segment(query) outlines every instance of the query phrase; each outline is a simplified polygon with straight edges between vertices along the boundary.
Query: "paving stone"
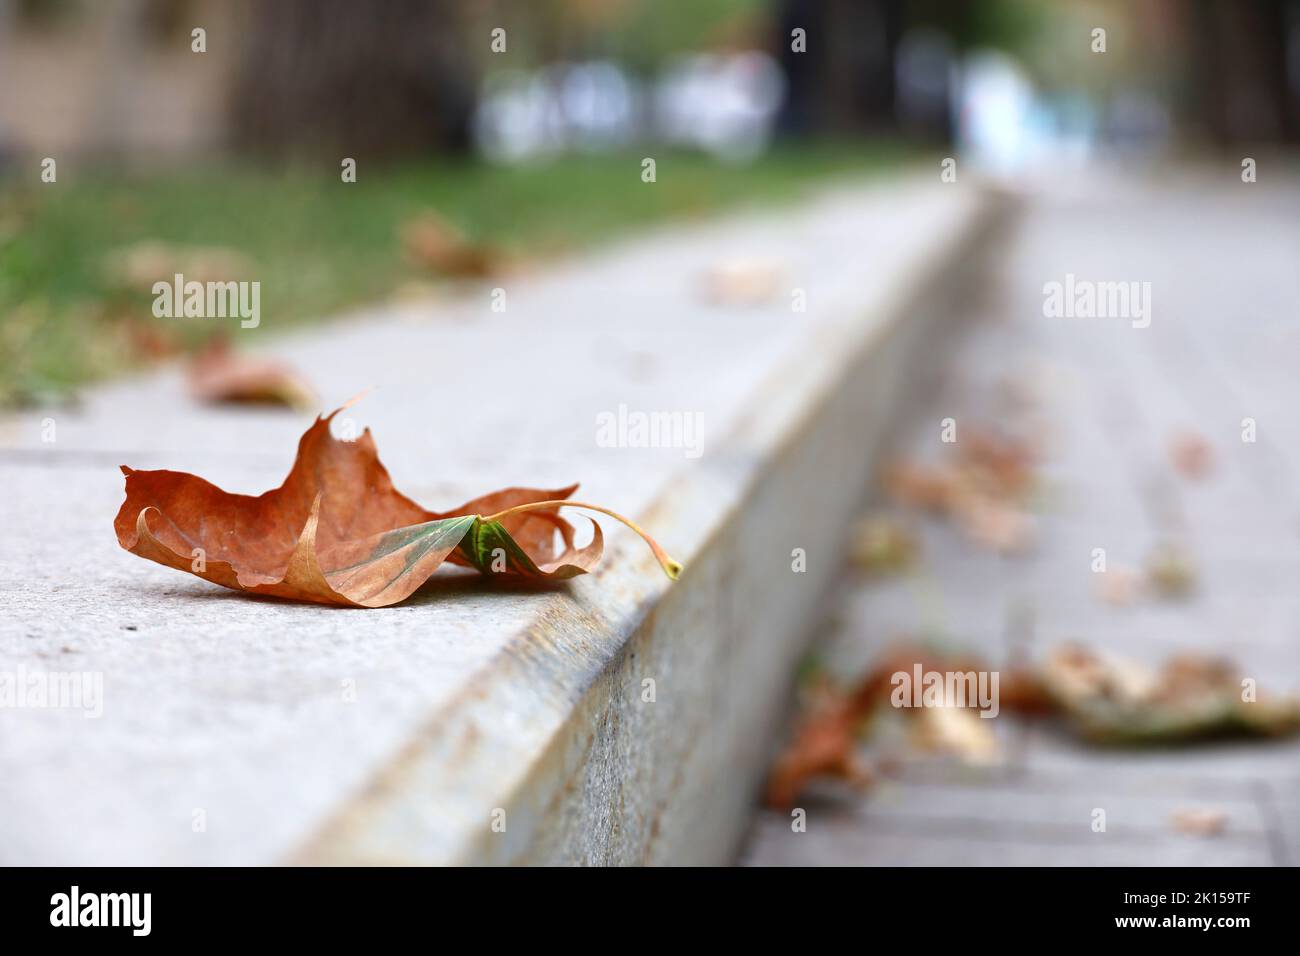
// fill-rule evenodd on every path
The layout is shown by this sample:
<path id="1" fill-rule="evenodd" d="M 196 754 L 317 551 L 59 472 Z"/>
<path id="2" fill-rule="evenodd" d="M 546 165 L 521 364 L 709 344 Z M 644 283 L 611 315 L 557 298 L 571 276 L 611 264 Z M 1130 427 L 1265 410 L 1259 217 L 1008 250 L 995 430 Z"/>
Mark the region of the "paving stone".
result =
<path id="1" fill-rule="evenodd" d="M 1029 186 L 1025 216 L 988 283 L 993 298 L 970 306 L 944 378 L 914 409 L 897 445 L 900 455 L 940 458 L 939 421 L 952 415 L 961 427 L 1011 415 L 1006 382 L 1032 388 L 1050 453 L 1041 475 L 1049 490 L 1037 512 L 1037 548 L 1021 558 L 1000 557 L 978 549 L 940 521 L 920 521 L 924 558 L 918 571 L 898 578 L 846 583 L 820 656 L 845 676 L 861 672 L 891 639 L 935 633 L 996 662 L 1006 658 L 1010 620 L 1020 607 L 1033 609 L 1032 652 L 1072 639 L 1155 665 L 1173 654 L 1199 651 L 1228 656 L 1264 689 L 1300 690 L 1300 608 L 1293 583 L 1300 574 L 1300 387 L 1294 373 L 1300 349 L 1293 318 L 1300 295 L 1294 228 L 1300 193 L 1296 181 L 1276 182 L 1267 192 L 1224 188 L 1189 174 L 1161 179 L 1087 177 Z M 892 804 L 869 797 L 805 835 L 791 834 L 787 820 L 764 813 L 743 856 L 748 863 L 1250 865 L 1300 860 L 1300 825 L 1291 794 L 1300 763 L 1297 740 L 1128 751 L 1088 746 L 1047 725 L 1025 730 L 1006 781 L 975 790 L 966 778 L 939 778 Z M 1100 602 L 1090 565 L 1094 547 L 1105 547 L 1110 565 L 1140 569 L 1154 545 L 1170 537 L 1182 539 L 1199 566 L 1202 587 L 1189 601 L 1145 601 L 1123 609 Z M 1067 275 L 1098 281 L 1144 280 L 1152 283 L 1152 324 L 1140 330 L 1124 319 L 1045 318 L 1043 285 Z M 1171 807 L 1184 803 L 1225 808 L 1235 837 L 1214 842 L 1170 835 L 1164 822 Z M 1170 438 L 1183 429 L 1203 434 L 1216 450 L 1212 475 L 1197 483 L 1175 473 L 1167 457 Z M 1107 839 L 1065 839 L 1059 828 L 1091 806 L 1115 807 Z M 1243 417 L 1269 423 L 1254 444 L 1240 441 Z"/>

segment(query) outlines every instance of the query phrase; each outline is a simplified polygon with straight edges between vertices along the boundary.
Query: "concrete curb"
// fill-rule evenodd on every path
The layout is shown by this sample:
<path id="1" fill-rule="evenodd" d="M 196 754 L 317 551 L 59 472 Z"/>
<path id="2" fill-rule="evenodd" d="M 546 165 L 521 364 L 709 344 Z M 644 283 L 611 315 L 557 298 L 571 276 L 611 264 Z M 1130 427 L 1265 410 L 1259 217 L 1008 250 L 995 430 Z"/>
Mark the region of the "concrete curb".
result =
<path id="1" fill-rule="evenodd" d="M 664 489 L 647 521 L 664 540 L 690 542 L 687 571 L 674 587 L 647 586 L 657 571 L 649 558 L 620 559 L 566 595 L 557 595 L 537 618 L 433 716 L 397 758 L 290 859 L 294 863 L 649 864 L 718 864 L 731 860 L 746 826 L 774 734 L 779 731 L 796 665 L 824 596 L 838 573 L 849 518 L 865 492 L 880 447 L 913 380 L 939 358 L 937 327 L 968 287 L 1009 200 L 990 191 L 955 194 L 942 216 L 922 224 L 935 238 L 891 263 L 888 281 L 864 282 L 832 305 L 834 318 L 752 398 L 749 414 L 709 454 L 707 467 Z M 807 552 L 807 572 L 791 571 L 794 548 Z"/>

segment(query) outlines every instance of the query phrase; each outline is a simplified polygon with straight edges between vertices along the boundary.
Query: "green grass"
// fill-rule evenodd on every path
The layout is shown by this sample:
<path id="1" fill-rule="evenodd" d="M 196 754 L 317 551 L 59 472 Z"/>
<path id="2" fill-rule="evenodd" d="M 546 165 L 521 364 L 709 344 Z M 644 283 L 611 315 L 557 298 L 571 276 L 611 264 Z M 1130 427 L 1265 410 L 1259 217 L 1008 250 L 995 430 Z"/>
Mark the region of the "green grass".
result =
<path id="1" fill-rule="evenodd" d="M 604 156 L 515 168 L 443 161 L 385 169 L 360 167 L 356 184 L 342 184 L 337 168 L 272 169 L 234 164 L 144 172 L 76 173 L 61 162 L 59 183 L 0 181 L 0 405 L 62 398 L 80 385 L 142 365 L 173 348 L 191 348 L 213 332 L 237 327 L 235 321 L 153 318 L 151 293 L 123 288 L 108 264 L 114 252 L 146 240 L 178 247 L 227 247 L 248 261 L 249 274 L 231 277 L 261 281 L 261 327 L 254 334 L 266 334 L 390 296 L 406 283 L 433 278 L 404 257 L 397 231 L 412 216 L 430 207 L 477 239 L 532 258 L 577 250 L 615 234 L 662 221 L 702 216 L 735 204 L 788 201 L 830 177 L 878 170 L 900 163 L 908 153 L 902 146 L 827 144 L 774 151 L 749 166 L 725 166 L 696 155 L 659 154 L 656 184 L 641 183 L 639 156 Z"/>

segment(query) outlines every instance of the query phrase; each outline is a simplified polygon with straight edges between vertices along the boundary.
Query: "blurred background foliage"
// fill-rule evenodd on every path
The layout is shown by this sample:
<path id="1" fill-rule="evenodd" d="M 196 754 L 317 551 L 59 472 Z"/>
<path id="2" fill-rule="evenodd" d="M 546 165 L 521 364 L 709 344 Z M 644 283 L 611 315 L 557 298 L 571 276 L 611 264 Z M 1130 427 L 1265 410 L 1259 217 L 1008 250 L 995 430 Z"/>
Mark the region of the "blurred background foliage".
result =
<path id="1" fill-rule="evenodd" d="M 1010 176 L 1034 162 L 1145 161 L 1171 154 L 1290 148 L 1300 132 L 1300 0 L 1144 0 L 982 0 L 390 0 L 379 6 L 340 0 L 0 0 L 0 404 L 57 398 L 81 383 L 190 350 L 214 330 L 212 324 L 153 318 L 146 278 L 178 262 L 263 284 L 263 333 L 456 278 L 432 273 L 402 254 L 402 223 L 432 210 L 466 236 L 541 262 L 623 230 L 752 201 L 791 199 L 826 177 L 899 166 L 922 155 L 958 155 L 964 166 Z M 640 159 L 652 155 L 660 162 L 656 184 L 641 182 Z M 341 183 L 343 157 L 357 160 L 357 183 Z M 1092 50 L 1092 30 L 1107 30 L 1104 59 Z M 57 160 L 57 183 L 42 182 L 41 162 Z"/>

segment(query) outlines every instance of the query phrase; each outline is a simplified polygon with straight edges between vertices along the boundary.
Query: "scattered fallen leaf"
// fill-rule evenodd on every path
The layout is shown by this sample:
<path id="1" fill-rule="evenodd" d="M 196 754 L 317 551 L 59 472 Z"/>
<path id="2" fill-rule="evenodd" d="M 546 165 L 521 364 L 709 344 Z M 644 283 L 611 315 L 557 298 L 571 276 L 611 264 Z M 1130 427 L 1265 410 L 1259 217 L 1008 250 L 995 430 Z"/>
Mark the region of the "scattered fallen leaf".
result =
<path id="1" fill-rule="evenodd" d="M 1129 704 L 1149 697 L 1157 682 L 1153 672 L 1136 662 L 1117 658 L 1095 652 L 1079 644 L 1066 644 L 1050 654 L 1043 668 L 1044 678 L 1049 690 L 1065 710 L 1079 710 L 1097 699 Z"/>
<path id="2" fill-rule="evenodd" d="M 969 764 L 986 765 L 997 763 L 1001 758 L 1000 748 L 990 720 L 980 717 L 978 711 L 967 707 L 937 706 L 920 708 L 916 713 L 913 738 L 921 749 L 955 757 Z"/>
<path id="3" fill-rule="evenodd" d="M 814 778 L 839 778 L 858 786 L 864 786 L 871 781 L 871 775 L 857 754 L 857 714 L 852 699 L 838 699 L 822 702 L 817 709 L 802 721 L 793 740 L 774 763 L 768 778 L 766 797 L 769 806 L 785 809 L 794 805 L 807 783 Z"/>
<path id="4" fill-rule="evenodd" d="M 190 390 L 196 400 L 211 404 L 234 403 L 282 405 L 299 409 L 313 408 L 316 404 L 316 397 L 312 389 L 296 371 L 287 365 L 272 359 L 254 357 L 234 351 L 226 338 L 218 336 L 213 338 L 193 359 L 188 370 Z"/>
<path id="5" fill-rule="evenodd" d="M 1160 597 L 1176 599 L 1188 597 L 1196 588 L 1198 580 L 1197 568 L 1193 557 L 1183 546 L 1171 543 L 1166 543 L 1157 547 L 1147 559 L 1147 579 L 1155 593 Z"/>
<path id="6" fill-rule="evenodd" d="M 1171 657 L 1165 664 L 1163 678 L 1156 696 L 1161 699 L 1172 699 L 1205 693 L 1212 693 L 1228 684 L 1238 689 L 1237 675 L 1231 662 L 1223 658 L 1187 653 Z"/>
<path id="7" fill-rule="evenodd" d="M 1228 821 L 1227 812 L 1215 809 L 1185 809 L 1176 810 L 1170 817 L 1173 828 L 1181 832 L 1198 836 L 1217 836 L 1225 831 Z"/>
<path id="8" fill-rule="evenodd" d="M 1141 596 L 1143 588 L 1143 577 L 1132 569 L 1112 566 L 1097 576 L 1097 592 L 1099 597 L 1108 604 L 1119 606 L 1129 606 L 1135 603 Z"/>
<path id="9" fill-rule="evenodd" d="M 457 228 L 436 212 L 428 210 L 403 223 L 400 231 L 401 239 L 407 256 L 415 263 L 440 275 L 456 278 L 483 278 L 501 271 L 505 259 L 500 250 L 492 246 L 472 242 Z"/>
<path id="10" fill-rule="evenodd" d="M 862 736 L 878 707 L 888 703 L 893 686 L 893 675 L 901 671 L 911 672 L 918 663 L 924 670 L 941 669 L 940 666 L 963 670 L 972 669 L 969 659 L 938 656 L 922 648 L 904 644 L 893 647 L 849 690 L 836 689 L 828 685 L 823 675 L 818 674 L 806 716 L 799 721 L 795 735 L 774 763 L 768 778 L 767 801 L 772 807 L 787 808 L 793 805 L 807 783 L 816 778 L 833 777 L 860 784 L 868 782 L 873 778 L 856 751 Z M 905 710 L 913 717 L 920 709 Z"/>
<path id="11" fill-rule="evenodd" d="M 707 301 L 725 305 L 758 305 L 772 300 L 779 294 L 782 271 L 779 265 L 769 260 L 758 258 L 736 258 L 716 264 L 704 273 L 702 281 L 702 294 Z"/>
<path id="12" fill-rule="evenodd" d="M 920 547 L 915 532 L 889 515 L 872 515 L 860 519 L 853 529 L 850 547 L 850 558 L 856 567 L 870 574 L 885 574 L 899 572 L 911 566 L 916 560 Z"/>
<path id="13" fill-rule="evenodd" d="M 1020 554 L 1030 550 L 1034 540 L 1034 527 L 1032 518 L 1027 513 L 994 498 L 978 494 L 961 495 L 954 509 L 958 524 L 972 541 L 984 548 L 1002 554 Z"/>
<path id="14" fill-rule="evenodd" d="M 236 590 L 318 603 L 371 607 L 389 606 L 407 598 L 446 561 L 484 572 L 534 580 L 562 580 L 590 571 L 601 557 L 604 539 L 594 520 L 592 541 L 584 547 L 575 547 L 573 527 L 556 513 L 562 507 L 579 507 L 609 515 L 629 526 L 644 539 L 667 574 L 675 580 L 681 568 L 635 523 L 605 508 L 568 500 L 577 485 L 552 491 L 509 487 L 443 513 L 429 512 L 394 489 L 368 429 L 355 442 L 336 439 L 330 433 L 330 422 L 341 409 L 318 419 L 301 438 L 294 464 L 283 485 L 256 497 L 227 493 L 195 475 L 163 470 L 139 472 L 123 465 L 127 496 L 114 522 L 119 545 L 135 554 Z"/>
<path id="15" fill-rule="evenodd" d="M 949 461 L 933 464 L 902 462 L 891 464 L 884 473 L 885 490 L 897 503 L 949 517 L 976 545 L 1004 554 L 1024 553 L 1034 544 L 1034 521 L 1027 509 L 1035 486 L 1034 452 L 1029 444 L 968 426 Z"/>
<path id="16" fill-rule="evenodd" d="M 1022 442 L 981 429 L 967 428 L 956 445 L 959 462 L 966 473 L 966 483 L 977 486 L 986 493 L 999 498 L 1018 501 L 1024 501 L 1031 491 L 1035 480 L 1034 455 L 1028 443 Z"/>
<path id="17" fill-rule="evenodd" d="M 1045 717 L 1057 712 L 1057 706 L 1047 688 L 1039 670 L 1029 666 L 1017 665 L 1002 669 L 1000 684 L 1000 711 L 1028 717 Z"/>
<path id="18" fill-rule="evenodd" d="M 887 494 L 900 504 L 934 512 L 945 512 L 953 499 L 957 476 L 947 469 L 900 461 L 888 467 L 884 479 Z"/>
<path id="19" fill-rule="evenodd" d="M 1169 454 L 1171 462 L 1176 470 L 1186 478 L 1197 480 L 1207 477 L 1213 470 L 1215 458 L 1214 448 L 1203 436 L 1194 432 L 1180 432 L 1171 437 L 1169 445 Z"/>
<path id="20" fill-rule="evenodd" d="M 999 714 L 1014 714 L 1024 718 L 1063 716 L 1066 726 L 1091 743 L 1130 745 L 1161 744 L 1225 735 L 1274 736 L 1300 731 L 1300 699 L 1292 696 L 1243 699 L 1241 680 L 1229 662 L 1211 656 L 1188 654 L 1173 658 L 1157 671 L 1127 659 L 1100 654 L 1075 643 L 1055 649 L 1040 667 L 1020 665 L 999 669 Z M 916 646 L 902 645 L 887 650 L 850 690 L 827 690 L 828 677 L 819 675 L 817 692 L 793 739 L 773 766 L 768 787 L 768 801 L 779 808 L 792 805 L 807 782 L 821 776 L 849 777 L 863 773 L 859 748 L 876 723 L 876 713 L 889 707 L 895 674 L 921 668 L 922 672 L 961 673 L 988 671 L 988 664 L 961 654 L 938 654 Z M 990 721 L 980 717 L 977 707 L 925 706 L 896 709 L 909 724 L 912 741 L 924 749 L 956 755 L 968 763 L 995 763 L 999 758 L 998 742 Z"/>
<path id="21" fill-rule="evenodd" d="M 1055 650 L 1042 668 L 1043 684 L 1059 710 L 1082 736 L 1100 743 L 1127 744 L 1159 743 L 1219 736 L 1271 736 L 1300 731 L 1300 700 L 1290 697 L 1246 699 L 1237 670 L 1226 660 L 1206 655 L 1184 654 L 1171 659 L 1158 671 L 1119 657 L 1103 655 L 1076 644 Z"/>

